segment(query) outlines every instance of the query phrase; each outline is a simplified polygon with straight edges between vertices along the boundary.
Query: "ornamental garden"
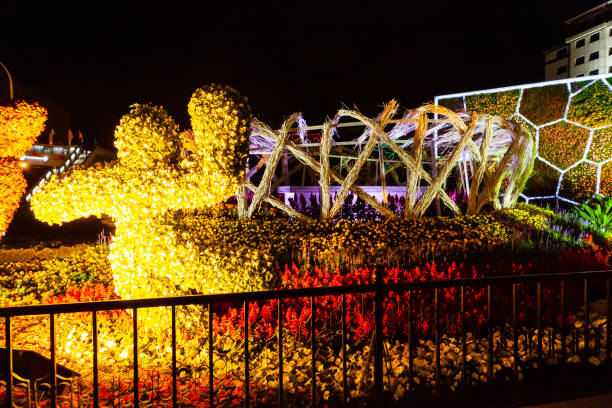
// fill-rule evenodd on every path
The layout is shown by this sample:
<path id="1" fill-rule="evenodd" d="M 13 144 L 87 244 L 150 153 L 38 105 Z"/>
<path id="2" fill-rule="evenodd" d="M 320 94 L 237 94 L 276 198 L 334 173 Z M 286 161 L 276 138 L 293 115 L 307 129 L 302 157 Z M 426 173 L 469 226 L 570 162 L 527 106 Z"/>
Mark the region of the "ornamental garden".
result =
<path id="1" fill-rule="evenodd" d="M 607 78 L 435 98 L 438 103 L 405 110 L 390 100 L 375 119 L 353 110 L 341 110 L 321 126 L 308 126 L 300 114 L 292 114 L 277 131 L 253 118 L 247 99 L 230 87 L 212 84 L 196 90 L 187 105 L 192 128 L 182 130 L 163 107 L 133 104 L 115 128 L 116 160 L 68 170 L 37 186 L 29 203 L 21 201 L 27 187 L 18 163 L 43 129 L 47 111 L 38 105 L 21 102 L 0 108 L 0 196 L 0 232 L 5 233 L 19 204 L 43 223 L 61 225 L 89 216 L 112 218 L 112 234 L 101 234 L 97 242 L 64 243 L 61 236 L 20 246 L 5 243 L 0 253 L 0 303 L 2 307 L 194 296 L 199 302 L 174 307 L 120 308 L 95 312 L 83 306 L 68 313 L 15 314 L 0 332 L 0 341 L 16 350 L 31 350 L 44 361 L 55 360 L 60 377 L 53 385 L 49 375 L 19 372 L 22 357 L 13 357 L 13 388 L 7 390 L 8 374 L 0 368 L 0 399 L 22 406 L 56 403 L 61 406 L 136 406 L 172 406 L 307 405 L 366 404 L 379 393 L 376 377 L 381 380 L 382 397 L 394 402 L 526 380 L 547 367 L 604 367 L 609 359 L 609 275 L 587 281 L 554 279 L 564 273 L 612 270 L 610 252 L 612 229 L 612 90 Z M 199 295 L 261 292 L 277 294 L 255 300 L 202 301 Z M 357 286 L 352 293 L 279 297 L 297 289 Z M 409 286 L 375 295 L 375 286 L 440 281 L 440 286 Z M 479 278 L 514 277 L 505 283 L 480 285 Z M 303 195 L 306 186 L 317 186 L 317 194 Z M 547 275 L 546 281 L 533 279 L 529 275 Z"/>

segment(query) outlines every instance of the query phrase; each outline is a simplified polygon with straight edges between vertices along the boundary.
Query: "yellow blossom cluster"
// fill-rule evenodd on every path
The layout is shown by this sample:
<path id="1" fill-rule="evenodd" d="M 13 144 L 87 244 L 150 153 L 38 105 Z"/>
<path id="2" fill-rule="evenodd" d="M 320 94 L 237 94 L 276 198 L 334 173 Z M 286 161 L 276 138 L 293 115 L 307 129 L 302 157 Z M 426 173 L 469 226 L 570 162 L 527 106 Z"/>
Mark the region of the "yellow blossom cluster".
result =
<path id="1" fill-rule="evenodd" d="M 122 118 L 115 132 L 115 141 L 118 152 L 116 161 L 97 165 L 86 169 L 76 169 L 64 176 L 54 177 L 34 194 L 31 200 L 31 207 L 37 218 L 51 224 L 59 224 L 83 217 L 106 214 L 114 219 L 116 226 L 115 236 L 110 246 L 109 256 L 117 292 L 123 299 L 185 294 L 256 289 L 259 283 L 235 278 L 242 273 L 240 262 L 236 261 L 230 270 L 218 264 L 218 258 L 206 255 L 195 243 L 179 239 L 187 233 L 176 224 L 173 214 L 176 210 L 191 211 L 223 201 L 235 193 L 240 185 L 248 151 L 251 111 L 244 98 L 231 88 L 213 84 L 197 90 L 189 103 L 194 144 L 190 147 L 196 151 L 186 151 L 178 126 L 163 108 L 146 105 L 133 105 L 130 112 Z M 152 320 L 154 313 L 150 313 L 146 319 Z"/>
<path id="2" fill-rule="evenodd" d="M 394 218 L 382 222 L 374 221 L 329 221 L 299 222 L 270 214 L 269 219 L 263 216 L 256 218 L 235 218 L 234 213 L 173 213 L 175 223 L 184 234 L 178 240 L 193 243 L 203 251 L 201 255 L 213 257 L 228 270 L 235 268 L 239 262 L 243 274 L 233 277 L 238 283 L 242 279 L 258 279 L 264 283 L 271 282 L 272 288 L 286 266 L 294 263 L 305 268 L 316 266 L 330 270 L 343 270 L 376 265 L 414 265 L 437 259 L 442 254 L 447 257 L 480 257 L 484 254 L 512 244 L 517 232 L 546 234 L 554 214 L 541 212 L 538 208 L 530 205 L 518 204 L 516 208 L 475 215 L 451 217 L 427 217 L 410 219 Z"/>

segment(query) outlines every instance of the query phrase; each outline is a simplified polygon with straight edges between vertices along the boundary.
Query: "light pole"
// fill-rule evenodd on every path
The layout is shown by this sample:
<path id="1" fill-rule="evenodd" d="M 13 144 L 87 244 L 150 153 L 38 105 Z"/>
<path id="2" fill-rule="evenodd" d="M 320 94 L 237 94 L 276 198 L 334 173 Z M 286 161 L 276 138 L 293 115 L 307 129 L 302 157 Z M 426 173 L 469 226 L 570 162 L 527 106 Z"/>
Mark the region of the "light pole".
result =
<path id="1" fill-rule="evenodd" d="M 10 99 L 12 100 L 14 96 L 13 93 L 13 83 L 12 78 L 9 71 L 6 66 L 2 63 L 0 61 L 0 66 L 4 69 L 8 77 L 9 81 L 9 85 Z"/>

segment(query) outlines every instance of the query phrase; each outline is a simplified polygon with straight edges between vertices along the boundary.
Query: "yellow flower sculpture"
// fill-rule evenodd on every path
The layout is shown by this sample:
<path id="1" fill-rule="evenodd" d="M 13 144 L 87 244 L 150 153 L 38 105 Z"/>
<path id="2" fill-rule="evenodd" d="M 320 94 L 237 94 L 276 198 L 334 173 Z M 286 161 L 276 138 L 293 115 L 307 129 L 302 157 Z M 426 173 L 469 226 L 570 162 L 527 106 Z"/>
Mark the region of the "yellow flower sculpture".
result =
<path id="1" fill-rule="evenodd" d="M 17 160 L 33 145 L 37 137 L 44 129 L 47 116 L 47 110 L 36 103 L 31 104 L 21 101 L 9 106 L 0 106 L 0 237 L 4 234 L 13 218 L 14 214 L 18 207 L 22 196 L 26 190 L 27 184 Z"/>
<path id="2" fill-rule="evenodd" d="M 73 171 L 63 177 L 53 178 L 36 192 L 31 199 L 31 207 L 37 218 L 51 224 L 59 224 L 82 217 L 106 214 L 114 218 L 116 229 L 109 256 L 117 292 L 123 298 L 132 298 L 253 289 L 262 285 L 249 274 L 242 260 L 234 259 L 233 266 L 217 252 L 213 253 L 187 237 L 195 232 L 182 230 L 177 220 L 195 210 L 218 203 L 235 194 L 243 179 L 248 151 L 251 111 L 244 98 L 231 88 L 212 84 L 195 91 L 188 106 L 192 127 L 191 138 L 187 138 L 163 108 L 146 105 L 133 105 L 130 113 L 122 118 L 115 132 L 115 142 L 118 152 L 116 161 Z"/>

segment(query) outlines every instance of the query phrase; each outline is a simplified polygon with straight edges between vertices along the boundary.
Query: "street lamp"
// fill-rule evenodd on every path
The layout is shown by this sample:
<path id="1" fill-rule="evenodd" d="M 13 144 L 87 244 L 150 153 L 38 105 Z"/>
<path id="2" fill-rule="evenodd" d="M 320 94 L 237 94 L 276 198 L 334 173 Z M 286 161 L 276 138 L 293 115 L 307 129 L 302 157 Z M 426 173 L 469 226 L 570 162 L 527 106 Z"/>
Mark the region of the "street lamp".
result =
<path id="1" fill-rule="evenodd" d="M 10 98 L 12 100 L 14 96 L 13 93 L 13 83 L 12 78 L 9 71 L 5 65 L 0 62 L 0 66 L 5 70 L 9 80 L 9 84 Z"/>

